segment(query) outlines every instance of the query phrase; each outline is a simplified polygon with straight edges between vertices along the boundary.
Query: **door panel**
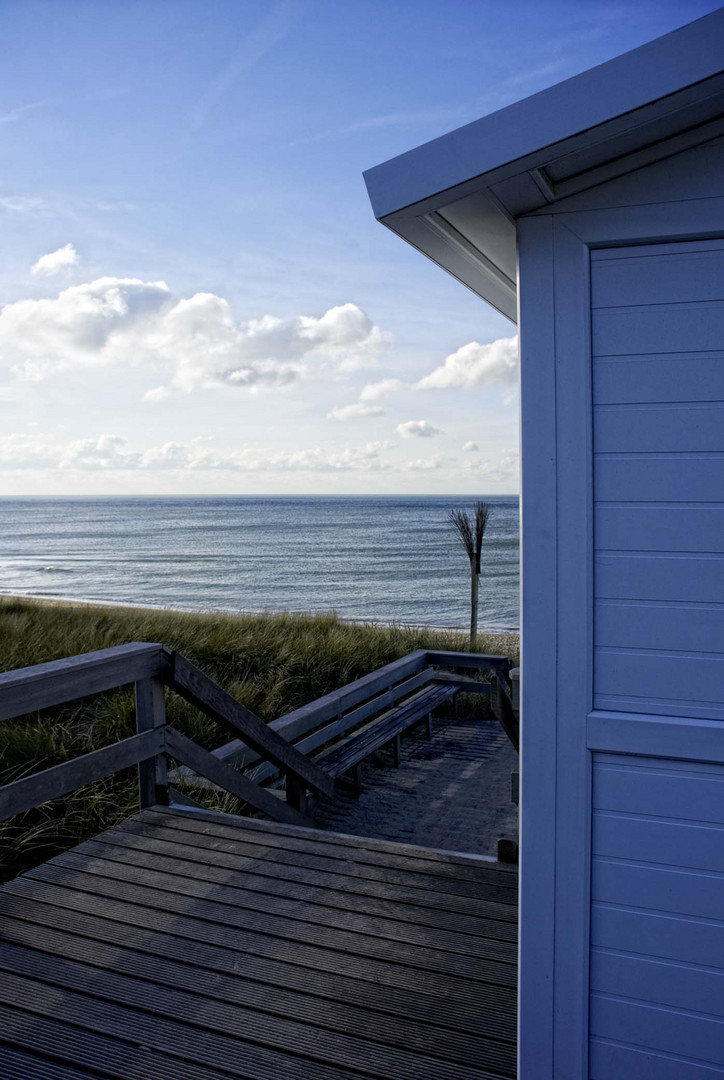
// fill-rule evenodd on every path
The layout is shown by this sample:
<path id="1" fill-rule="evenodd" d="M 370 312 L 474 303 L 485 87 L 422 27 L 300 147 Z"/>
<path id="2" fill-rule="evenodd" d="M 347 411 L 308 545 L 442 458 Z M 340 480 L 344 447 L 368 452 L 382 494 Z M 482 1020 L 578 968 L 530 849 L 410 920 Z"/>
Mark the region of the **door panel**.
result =
<path id="1" fill-rule="evenodd" d="M 595 754 L 594 761 L 591 904 L 591 1076 L 609 1080 L 626 1075 L 644 1075 L 653 1079 L 689 1075 L 682 1064 L 687 1058 L 695 1070 L 724 1063 L 724 766 L 610 754 Z M 641 1054 L 639 1073 L 620 1074 L 608 1049 L 611 1043 L 624 1043 Z"/>
<path id="2" fill-rule="evenodd" d="M 594 707 L 676 715 L 724 719 L 724 489 L 724 244 L 719 241 L 593 251 L 591 264 L 593 400 L 595 600 L 594 657 Z"/>
<path id="3" fill-rule="evenodd" d="M 721 746 L 709 763 L 669 757 L 662 741 L 660 757 L 594 752 L 591 831 L 590 1080 L 645 1076 L 651 1080 L 698 1080 L 724 1074 L 724 491 L 724 243 L 718 241 L 592 252 L 592 376 L 594 531 L 594 709 L 617 713 L 634 728 L 654 716 L 721 722 Z"/>

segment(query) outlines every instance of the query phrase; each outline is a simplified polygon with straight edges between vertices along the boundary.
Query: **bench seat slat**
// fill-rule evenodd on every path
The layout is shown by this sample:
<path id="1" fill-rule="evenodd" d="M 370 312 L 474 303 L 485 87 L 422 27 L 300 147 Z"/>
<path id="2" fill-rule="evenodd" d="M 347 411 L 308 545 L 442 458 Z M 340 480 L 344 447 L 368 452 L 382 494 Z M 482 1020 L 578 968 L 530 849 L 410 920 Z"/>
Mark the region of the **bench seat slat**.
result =
<path id="1" fill-rule="evenodd" d="M 427 668 L 361 706 L 324 725 L 306 736 L 296 740 L 294 746 L 303 753 L 309 755 L 335 738 L 346 734 L 350 729 L 404 696 L 411 693 L 431 681 L 434 675 L 433 669 Z M 269 762 L 263 762 L 253 770 L 256 783 L 260 783 L 278 774 L 278 770 L 274 764 Z M 227 759 L 227 763 L 235 763 Z"/>
<path id="2" fill-rule="evenodd" d="M 318 758 L 319 763 L 333 776 L 341 775 L 401 734 L 443 702 L 453 697 L 459 691 L 456 686 L 438 684 L 423 690 L 394 711 L 383 722 L 377 722 L 351 737 Z"/>

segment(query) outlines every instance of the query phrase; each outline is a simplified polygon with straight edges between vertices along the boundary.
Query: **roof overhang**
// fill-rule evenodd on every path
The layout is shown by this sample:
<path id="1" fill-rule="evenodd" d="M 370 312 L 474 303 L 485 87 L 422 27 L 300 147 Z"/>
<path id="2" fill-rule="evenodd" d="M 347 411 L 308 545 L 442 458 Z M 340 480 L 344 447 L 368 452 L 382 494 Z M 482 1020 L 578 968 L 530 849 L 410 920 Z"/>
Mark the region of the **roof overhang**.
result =
<path id="1" fill-rule="evenodd" d="M 516 218 L 548 204 L 724 134 L 724 11 L 724 7 L 693 23 L 499 111 L 453 131 L 367 171 L 364 178 L 376 217 L 515 322 L 517 309 Z"/>

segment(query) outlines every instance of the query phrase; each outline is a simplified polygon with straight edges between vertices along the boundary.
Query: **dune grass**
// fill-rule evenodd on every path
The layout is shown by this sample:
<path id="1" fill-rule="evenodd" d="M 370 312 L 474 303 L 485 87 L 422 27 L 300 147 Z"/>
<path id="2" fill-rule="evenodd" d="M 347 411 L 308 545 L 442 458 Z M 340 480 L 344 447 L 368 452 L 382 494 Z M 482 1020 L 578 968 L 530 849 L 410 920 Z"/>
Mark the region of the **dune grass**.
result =
<path id="1" fill-rule="evenodd" d="M 180 651 L 267 722 L 417 648 L 469 650 L 469 642 L 464 634 L 402 627 L 383 628 L 342 623 L 336 616 L 260 615 L 231 616 L 37 601 L 17 598 L 0 598 L 0 670 L 8 670 L 134 641 L 160 642 Z M 0 724 L 0 785 L 135 733 L 134 694 L 129 687 Z M 136 769 L 127 771 L 0 824 L 0 880 L 9 878 L 122 821 L 138 809 Z M 168 695 L 168 715 L 175 726 L 207 748 L 218 746 L 232 737 L 175 695 Z M 502 653 L 517 660 L 518 636 L 479 634 L 476 651 Z M 232 812 L 238 807 L 234 800 L 210 792 L 209 805 Z"/>

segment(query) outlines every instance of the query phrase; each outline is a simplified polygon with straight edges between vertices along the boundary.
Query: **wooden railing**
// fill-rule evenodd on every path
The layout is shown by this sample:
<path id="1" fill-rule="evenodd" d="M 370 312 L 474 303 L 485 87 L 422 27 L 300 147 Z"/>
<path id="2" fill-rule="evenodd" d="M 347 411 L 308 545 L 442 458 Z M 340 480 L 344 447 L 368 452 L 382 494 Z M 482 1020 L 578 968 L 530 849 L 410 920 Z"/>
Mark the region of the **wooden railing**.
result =
<path id="1" fill-rule="evenodd" d="M 125 685 L 135 684 L 138 734 L 0 787 L 0 820 L 4 820 L 134 765 L 138 765 L 140 807 L 169 802 L 167 758 L 173 759 L 272 818 L 283 822 L 304 823 L 308 820 L 298 811 L 305 791 L 333 797 L 338 783 L 278 732 L 258 718 L 181 655 L 159 644 L 134 643 L 0 674 L 0 722 Z M 166 721 L 165 688 L 173 690 L 214 720 L 232 729 L 256 754 L 288 778 L 286 803 L 176 730 Z"/>
<path id="2" fill-rule="evenodd" d="M 463 692 L 490 695 L 493 714 L 500 722 L 517 751 L 519 746 L 518 728 L 508 689 L 508 673 L 512 666 L 507 656 L 446 651 L 417 650 L 348 684 L 271 721 L 268 726 L 305 754 L 311 754 L 333 739 L 342 737 L 429 682 L 452 682 Z M 265 760 L 244 740 L 236 739 L 215 750 L 214 755 L 240 769 L 253 769 L 257 782 L 266 781 L 275 774 L 274 765 Z M 456 669 L 493 671 L 492 682 L 475 681 L 459 674 Z"/>
<path id="3" fill-rule="evenodd" d="M 120 741 L 0 787 L 0 822 L 131 766 L 138 765 L 140 808 L 176 801 L 190 801 L 169 785 L 168 758 L 276 820 L 303 824 L 307 792 L 333 797 L 344 781 L 334 779 L 308 755 L 388 709 L 429 682 L 453 682 L 463 692 L 490 694 L 492 708 L 517 750 L 518 742 L 517 722 L 507 688 L 507 673 L 511 666 L 507 657 L 419 650 L 266 724 L 183 656 L 159 644 L 134 643 L 0 674 L 0 721 L 16 717 L 129 684 L 135 684 L 137 734 Z M 166 688 L 172 690 L 215 721 L 231 729 L 238 739 L 213 752 L 205 750 L 167 722 L 165 703 Z M 459 674 L 459 668 L 493 670 L 493 682 L 475 681 Z M 286 802 L 260 783 L 278 775 L 285 778 Z M 241 770 L 254 766 L 254 779 Z"/>

